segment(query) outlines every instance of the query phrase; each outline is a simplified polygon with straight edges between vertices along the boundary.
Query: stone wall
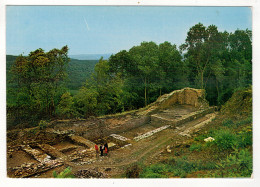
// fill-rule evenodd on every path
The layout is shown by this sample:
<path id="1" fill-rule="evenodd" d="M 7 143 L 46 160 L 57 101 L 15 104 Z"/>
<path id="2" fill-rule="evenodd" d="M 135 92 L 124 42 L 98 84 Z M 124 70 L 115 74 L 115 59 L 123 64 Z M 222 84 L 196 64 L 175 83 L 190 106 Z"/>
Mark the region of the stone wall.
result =
<path id="1" fill-rule="evenodd" d="M 210 106 L 205 98 L 205 90 L 199 89 L 189 88 L 185 88 L 181 90 L 176 90 L 168 94 L 166 94 L 158 98 L 152 105 L 153 107 L 154 105 L 156 106 L 160 109 L 164 109 L 169 108 L 177 104 L 184 105 L 184 104 L 189 105 L 191 105 L 197 108 L 206 108 Z"/>

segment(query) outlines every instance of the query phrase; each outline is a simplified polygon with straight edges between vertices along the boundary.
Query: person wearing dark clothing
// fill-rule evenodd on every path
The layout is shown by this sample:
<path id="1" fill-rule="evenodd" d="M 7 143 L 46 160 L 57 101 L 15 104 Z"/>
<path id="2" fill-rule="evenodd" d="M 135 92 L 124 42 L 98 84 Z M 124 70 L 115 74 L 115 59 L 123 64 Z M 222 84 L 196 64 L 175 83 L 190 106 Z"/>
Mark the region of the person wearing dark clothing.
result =
<path id="1" fill-rule="evenodd" d="M 107 150 L 107 154 L 109 150 L 108 149 L 108 144 L 106 142 L 104 145 Z"/>
<path id="2" fill-rule="evenodd" d="M 100 156 L 103 156 L 103 146 L 100 146 L 100 152 L 101 152 Z"/>

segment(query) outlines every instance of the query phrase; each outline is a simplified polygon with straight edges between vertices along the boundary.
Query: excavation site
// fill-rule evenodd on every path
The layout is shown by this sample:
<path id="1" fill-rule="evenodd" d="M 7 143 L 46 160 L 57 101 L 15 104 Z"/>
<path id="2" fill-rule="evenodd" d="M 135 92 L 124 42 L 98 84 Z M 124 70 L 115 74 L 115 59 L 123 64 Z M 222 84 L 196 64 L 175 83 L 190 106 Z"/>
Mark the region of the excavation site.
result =
<path id="1" fill-rule="evenodd" d="M 76 178 L 118 178 L 130 167 L 139 162 L 146 164 L 152 163 L 157 160 L 162 160 L 165 154 L 170 154 L 174 148 L 173 145 L 181 147 L 191 137 L 202 128 L 210 124 L 216 115 L 214 107 L 209 107 L 208 103 L 205 99 L 205 94 L 204 90 L 188 88 L 184 88 L 161 96 L 153 103 L 144 108 L 138 110 L 112 115 L 95 118 L 93 117 L 83 120 L 68 120 L 52 121 L 46 128 L 42 129 L 37 127 L 20 130 L 11 130 L 7 132 L 7 176 L 13 178 L 52 178 L 54 172 L 60 173 L 69 167 Z M 100 154 L 99 147 L 106 143 L 108 146 L 108 153 L 102 156 Z M 98 145 L 98 151 L 95 150 L 95 145 Z"/>

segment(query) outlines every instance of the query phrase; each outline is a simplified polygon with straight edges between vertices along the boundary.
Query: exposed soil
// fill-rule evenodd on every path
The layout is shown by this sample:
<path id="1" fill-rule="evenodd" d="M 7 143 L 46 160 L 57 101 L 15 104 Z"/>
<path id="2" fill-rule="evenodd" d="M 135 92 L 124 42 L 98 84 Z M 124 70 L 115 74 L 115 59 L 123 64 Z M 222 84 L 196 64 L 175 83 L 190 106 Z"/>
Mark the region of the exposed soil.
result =
<path id="1" fill-rule="evenodd" d="M 200 130 L 208 127 L 215 114 L 205 106 L 205 101 L 203 104 L 205 110 L 199 109 L 191 104 L 201 106 L 198 99 L 190 97 L 186 94 L 191 92 L 194 97 L 201 96 L 203 92 L 189 91 L 177 92 L 176 98 L 174 94 L 164 97 L 171 99 L 171 102 L 181 102 L 182 105 L 170 104 L 163 100 L 163 97 L 158 99 L 158 101 L 148 109 L 124 115 L 103 117 L 77 121 L 61 121 L 53 122 L 46 130 L 41 130 L 33 128 L 22 131 L 16 131 L 8 132 L 7 139 L 8 150 L 7 155 L 7 172 L 9 177 L 27 177 L 48 178 L 53 177 L 53 171 L 59 172 L 63 171 L 66 167 L 70 166 L 73 174 L 77 177 L 84 178 L 92 177 L 111 178 L 123 177 L 128 167 L 136 163 L 141 163 L 147 165 L 163 160 L 178 153 L 178 151 L 183 151 L 182 148 L 189 148 L 193 134 Z M 43 143 L 50 145 L 46 147 L 49 149 L 47 154 L 54 161 L 53 166 L 49 159 L 41 160 L 42 164 L 35 160 L 34 156 L 30 156 L 23 148 L 24 145 L 28 145 L 38 154 L 47 155 L 42 148 Z M 94 143 L 100 145 L 106 142 L 114 146 L 109 148 L 109 152 L 107 156 L 97 156 L 94 147 Z M 158 129 L 161 127 L 166 127 L 161 130 L 153 134 L 138 141 L 134 140 L 135 137 L 145 134 Z M 161 107 L 158 103 L 162 103 L 169 108 L 155 109 Z M 155 114 L 160 117 L 151 119 L 150 114 Z M 124 138 L 111 137 L 111 134 L 115 134 Z M 168 120 L 172 123 L 165 126 L 165 119 Z M 22 171 L 27 169 L 29 171 L 25 176 Z M 199 157 L 206 157 L 208 156 L 199 153 Z M 57 158 L 57 155 L 66 155 L 61 158 Z M 166 147 L 170 147 L 172 151 L 168 152 Z M 33 168 L 26 165 L 34 163 Z M 21 171 L 16 175 L 12 172 L 17 171 Z M 181 94 L 184 94 L 183 98 Z"/>

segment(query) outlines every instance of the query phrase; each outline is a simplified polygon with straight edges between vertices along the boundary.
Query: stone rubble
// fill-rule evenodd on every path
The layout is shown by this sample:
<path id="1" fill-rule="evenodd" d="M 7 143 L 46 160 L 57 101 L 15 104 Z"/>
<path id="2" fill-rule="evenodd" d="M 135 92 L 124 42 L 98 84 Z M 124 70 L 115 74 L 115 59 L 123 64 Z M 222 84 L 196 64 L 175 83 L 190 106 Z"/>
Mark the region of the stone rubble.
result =
<path id="1" fill-rule="evenodd" d="M 55 168 L 59 166 L 63 165 L 63 162 L 57 159 L 58 160 L 52 160 L 48 162 L 44 163 L 25 163 L 20 166 L 11 168 L 7 168 L 15 175 L 13 176 L 20 178 L 29 177 L 37 174 L 40 173 L 44 172 L 53 168 Z"/>
<path id="2" fill-rule="evenodd" d="M 154 134 L 159 132 L 163 130 L 168 128 L 169 127 L 171 126 L 169 125 L 165 125 L 167 126 L 163 126 L 159 128 L 153 130 L 139 136 L 135 137 L 134 138 L 135 141 L 138 141 L 151 136 Z"/>
<path id="3" fill-rule="evenodd" d="M 115 134 L 111 134 L 110 136 L 116 139 L 123 141 L 128 141 L 129 139 L 120 135 Z"/>
<path id="4" fill-rule="evenodd" d="M 128 145 L 124 145 L 124 146 L 120 148 L 123 149 L 127 147 L 132 146 L 132 144 L 126 144 Z"/>
<path id="5" fill-rule="evenodd" d="M 45 153 L 43 153 L 36 149 L 32 149 L 29 145 L 24 145 L 20 147 L 23 149 L 21 150 L 23 150 L 30 155 L 36 160 L 40 162 L 41 163 L 45 163 L 50 161 L 51 159 L 51 157 Z"/>
<path id="6" fill-rule="evenodd" d="M 196 132 L 201 128 L 212 121 L 213 120 L 215 119 L 216 115 L 214 114 L 209 114 L 205 116 L 208 116 L 208 119 L 202 122 L 197 124 L 197 125 L 191 127 L 182 132 L 180 132 L 180 135 L 185 136 L 191 137 L 191 133 L 192 135 L 195 131 Z"/>
<path id="7" fill-rule="evenodd" d="M 90 170 L 85 169 L 87 170 L 80 170 L 75 173 L 74 176 L 78 178 L 106 178 L 106 175 L 104 173 L 93 170 L 88 169 Z"/>

